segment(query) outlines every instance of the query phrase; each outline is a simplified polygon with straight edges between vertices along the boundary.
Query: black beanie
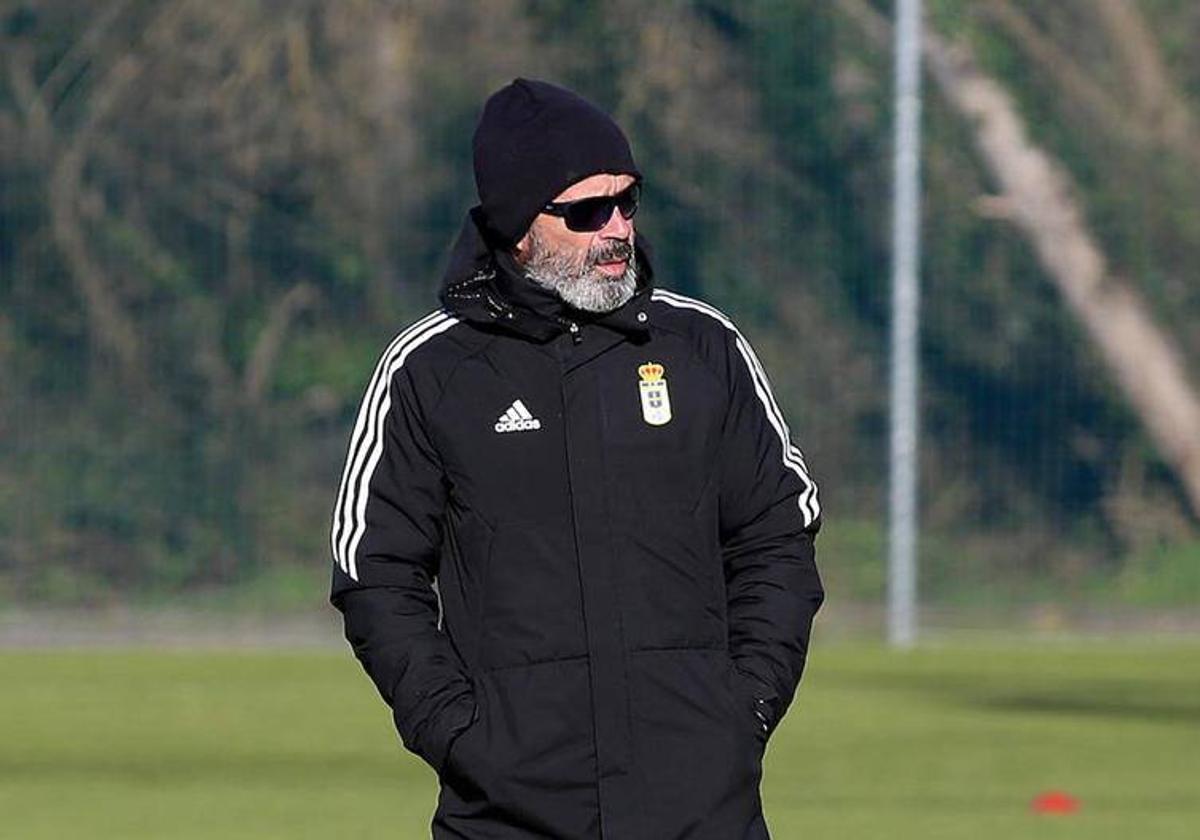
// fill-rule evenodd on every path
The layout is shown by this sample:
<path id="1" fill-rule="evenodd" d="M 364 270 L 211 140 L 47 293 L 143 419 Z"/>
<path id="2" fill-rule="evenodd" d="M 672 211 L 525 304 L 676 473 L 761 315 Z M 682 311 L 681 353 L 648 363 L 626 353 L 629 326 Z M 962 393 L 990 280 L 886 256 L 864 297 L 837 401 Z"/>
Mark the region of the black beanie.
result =
<path id="1" fill-rule="evenodd" d="M 488 98 L 473 138 L 475 178 L 482 209 L 491 233 L 507 246 L 519 241 L 544 206 L 571 185 L 595 173 L 629 174 L 641 179 L 626 137 L 616 123 L 596 106 L 569 90 L 541 81 L 518 78 Z"/>

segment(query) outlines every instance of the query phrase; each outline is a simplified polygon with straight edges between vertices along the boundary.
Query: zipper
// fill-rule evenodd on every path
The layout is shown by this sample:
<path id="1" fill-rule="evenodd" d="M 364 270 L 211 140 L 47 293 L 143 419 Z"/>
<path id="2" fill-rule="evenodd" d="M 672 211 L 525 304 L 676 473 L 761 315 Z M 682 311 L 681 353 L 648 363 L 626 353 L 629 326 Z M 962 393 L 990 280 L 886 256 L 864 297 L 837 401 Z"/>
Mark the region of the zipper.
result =
<path id="1" fill-rule="evenodd" d="M 499 319 L 512 320 L 515 314 L 512 308 L 507 303 L 497 299 L 490 291 L 485 291 L 483 294 L 485 301 L 490 313 L 494 319 Z"/>

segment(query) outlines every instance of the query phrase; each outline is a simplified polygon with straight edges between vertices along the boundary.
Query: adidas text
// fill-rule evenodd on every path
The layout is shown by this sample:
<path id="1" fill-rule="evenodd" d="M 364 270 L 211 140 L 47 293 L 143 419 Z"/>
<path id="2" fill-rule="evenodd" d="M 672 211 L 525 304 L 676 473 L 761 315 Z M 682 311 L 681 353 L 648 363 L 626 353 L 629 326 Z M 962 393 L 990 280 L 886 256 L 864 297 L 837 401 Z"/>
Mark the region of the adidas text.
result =
<path id="1" fill-rule="evenodd" d="M 494 430 L 499 433 L 534 430 L 539 430 L 541 426 L 540 420 L 534 417 L 521 400 L 517 399 L 499 418 L 494 426 Z"/>
<path id="2" fill-rule="evenodd" d="M 507 432 L 531 430 L 539 430 L 541 426 L 540 420 L 534 419 L 506 420 L 497 421 L 494 427 L 495 431 L 500 433 Z"/>

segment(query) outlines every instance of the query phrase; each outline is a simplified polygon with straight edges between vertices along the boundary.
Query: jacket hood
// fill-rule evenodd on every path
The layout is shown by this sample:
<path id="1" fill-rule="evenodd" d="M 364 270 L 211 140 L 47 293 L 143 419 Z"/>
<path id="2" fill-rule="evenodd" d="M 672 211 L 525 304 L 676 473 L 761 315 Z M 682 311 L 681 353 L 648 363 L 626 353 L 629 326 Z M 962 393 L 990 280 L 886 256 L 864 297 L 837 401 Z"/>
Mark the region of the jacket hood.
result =
<path id="1" fill-rule="evenodd" d="M 549 340 L 567 330 L 573 322 L 596 322 L 623 332 L 645 332 L 647 326 L 635 317 L 636 303 L 646 300 L 652 287 L 653 271 L 645 238 L 639 233 L 635 241 L 635 258 L 639 269 L 637 287 L 630 301 L 612 312 L 592 313 L 579 310 L 564 302 L 557 294 L 525 278 L 508 250 L 489 237 L 480 206 L 475 206 L 467 213 L 451 253 L 438 299 L 447 310 L 468 321 L 499 327 L 541 341 Z"/>

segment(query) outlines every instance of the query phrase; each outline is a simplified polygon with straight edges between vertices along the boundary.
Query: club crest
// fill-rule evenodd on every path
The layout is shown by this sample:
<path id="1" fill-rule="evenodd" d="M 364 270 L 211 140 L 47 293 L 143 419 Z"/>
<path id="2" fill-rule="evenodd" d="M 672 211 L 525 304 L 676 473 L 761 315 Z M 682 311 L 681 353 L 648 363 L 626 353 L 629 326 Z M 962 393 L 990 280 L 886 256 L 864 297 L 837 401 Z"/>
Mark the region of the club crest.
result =
<path id="1" fill-rule="evenodd" d="M 665 369 L 661 364 L 647 363 L 639 366 L 638 371 L 640 377 L 639 388 L 642 411 L 645 422 L 651 425 L 658 426 L 667 424 L 672 418 L 668 387 L 664 377 Z"/>

